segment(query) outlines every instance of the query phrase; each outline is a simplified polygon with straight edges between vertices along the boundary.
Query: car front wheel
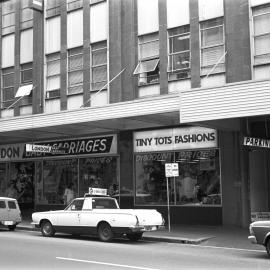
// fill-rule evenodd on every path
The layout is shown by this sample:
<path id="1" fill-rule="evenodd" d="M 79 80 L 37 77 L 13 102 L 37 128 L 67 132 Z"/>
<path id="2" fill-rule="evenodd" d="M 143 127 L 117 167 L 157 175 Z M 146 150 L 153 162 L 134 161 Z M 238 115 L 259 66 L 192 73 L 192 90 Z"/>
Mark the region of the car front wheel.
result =
<path id="1" fill-rule="evenodd" d="M 133 233 L 131 234 L 127 234 L 127 238 L 131 241 L 137 241 L 141 239 L 143 234 L 144 233 Z"/>
<path id="2" fill-rule="evenodd" d="M 105 222 L 101 223 L 98 227 L 98 235 L 100 240 L 104 242 L 108 242 L 108 241 L 112 240 L 113 236 L 113 233 L 111 227 L 108 223 Z"/>
<path id="3" fill-rule="evenodd" d="M 42 221 L 41 227 L 41 231 L 43 236 L 48 237 L 50 237 L 54 235 L 55 234 L 55 230 L 52 225 L 49 221 L 44 221 L 43 223 Z"/>
<path id="4" fill-rule="evenodd" d="M 270 239 L 269 237 L 266 243 L 266 250 L 269 256 L 270 256 Z"/>

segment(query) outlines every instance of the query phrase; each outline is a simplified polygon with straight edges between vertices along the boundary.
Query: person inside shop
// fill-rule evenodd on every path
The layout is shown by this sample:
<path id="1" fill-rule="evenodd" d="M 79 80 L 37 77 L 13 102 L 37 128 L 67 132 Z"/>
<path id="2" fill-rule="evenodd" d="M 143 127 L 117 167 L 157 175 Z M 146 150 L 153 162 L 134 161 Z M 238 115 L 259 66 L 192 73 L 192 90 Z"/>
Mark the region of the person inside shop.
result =
<path id="1" fill-rule="evenodd" d="M 74 184 L 73 183 L 72 181 L 71 183 L 69 183 L 64 192 L 63 198 L 65 206 L 66 205 L 67 205 L 74 199 L 75 193 L 73 189 Z"/>
<path id="2" fill-rule="evenodd" d="M 195 185 L 194 190 L 194 194 L 195 200 L 196 200 L 201 203 L 203 202 L 205 197 L 207 196 L 205 192 L 202 189 L 200 184 L 198 183 L 196 184 Z"/>

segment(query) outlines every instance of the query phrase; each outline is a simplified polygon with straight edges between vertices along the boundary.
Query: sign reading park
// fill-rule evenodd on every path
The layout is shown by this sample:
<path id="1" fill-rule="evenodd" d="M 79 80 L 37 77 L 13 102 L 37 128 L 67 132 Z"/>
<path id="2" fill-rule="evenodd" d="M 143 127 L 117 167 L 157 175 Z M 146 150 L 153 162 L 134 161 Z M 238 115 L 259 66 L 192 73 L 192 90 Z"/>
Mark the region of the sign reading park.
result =
<path id="1" fill-rule="evenodd" d="M 270 140 L 268 139 L 257 138 L 249 137 L 244 137 L 244 140 L 243 145 L 257 147 L 270 148 Z"/>
<path id="2" fill-rule="evenodd" d="M 214 129 L 205 128 L 201 127 L 185 127 L 181 128 L 176 128 L 155 130 L 138 132 L 134 132 L 134 151 L 137 152 L 170 151 L 176 150 L 187 149 L 210 148 L 217 147 L 217 131 Z"/>

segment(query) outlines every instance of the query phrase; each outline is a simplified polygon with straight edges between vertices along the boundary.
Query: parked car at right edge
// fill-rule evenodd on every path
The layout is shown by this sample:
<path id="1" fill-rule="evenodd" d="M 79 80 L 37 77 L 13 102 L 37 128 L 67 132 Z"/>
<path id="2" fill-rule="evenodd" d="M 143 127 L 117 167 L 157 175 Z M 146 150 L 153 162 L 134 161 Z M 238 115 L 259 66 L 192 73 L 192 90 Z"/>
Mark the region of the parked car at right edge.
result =
<path id="1" fill-rule="evenodd" d="M 250 224 L 249 231 L 250 231 L 250 235 L 248 238 L 253 244 L 257 244 L 265 246 L 267 252 L 270 257 L 270 220 L 265 220 L 267 221 L 256 221 Z"/>
<path id="2" fill-rule="evenodd" d="M 0 226 L 2 226 L 6 227 L 10 230 L 12 231 L 16 228 L 17 224 L 21 223 L 22 220 L 21 213 L 17 200 L 13 198 L 4 197 L 0 197 Z"/>

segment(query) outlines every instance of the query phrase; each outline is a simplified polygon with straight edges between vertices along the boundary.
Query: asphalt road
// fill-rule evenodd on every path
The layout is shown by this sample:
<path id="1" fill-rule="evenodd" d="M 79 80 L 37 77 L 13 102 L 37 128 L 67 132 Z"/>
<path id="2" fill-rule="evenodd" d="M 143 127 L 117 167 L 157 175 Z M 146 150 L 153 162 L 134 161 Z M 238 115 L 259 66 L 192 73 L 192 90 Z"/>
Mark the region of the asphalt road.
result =
<path id="1" fill-rule="evenodd" d="M 270 269 L 270 260 L 264 250 L 241 249 L 229 248 L 219 248 L 210 246 L 154 242 L 140 241 L 136 243 L 132 243 L 127 240 L 123 239 L 116 240 L 110 243 L 104 243 L 95 238 L 85 237 L 75 237 L 64 235 L 57 235 L 52 238 L 46 238 L 41 236 L 40 232 L 26 231 L 20 231 L 10 232 L 1 228 L 0 233 L 0 270 L 21 269 L 37 269 L 41 270 L 62 269 L 70 269 L 119 270 L 124 269 L 151 270 L 198 269 L 203 270 L 216 269 L 253 269 Z"/>

